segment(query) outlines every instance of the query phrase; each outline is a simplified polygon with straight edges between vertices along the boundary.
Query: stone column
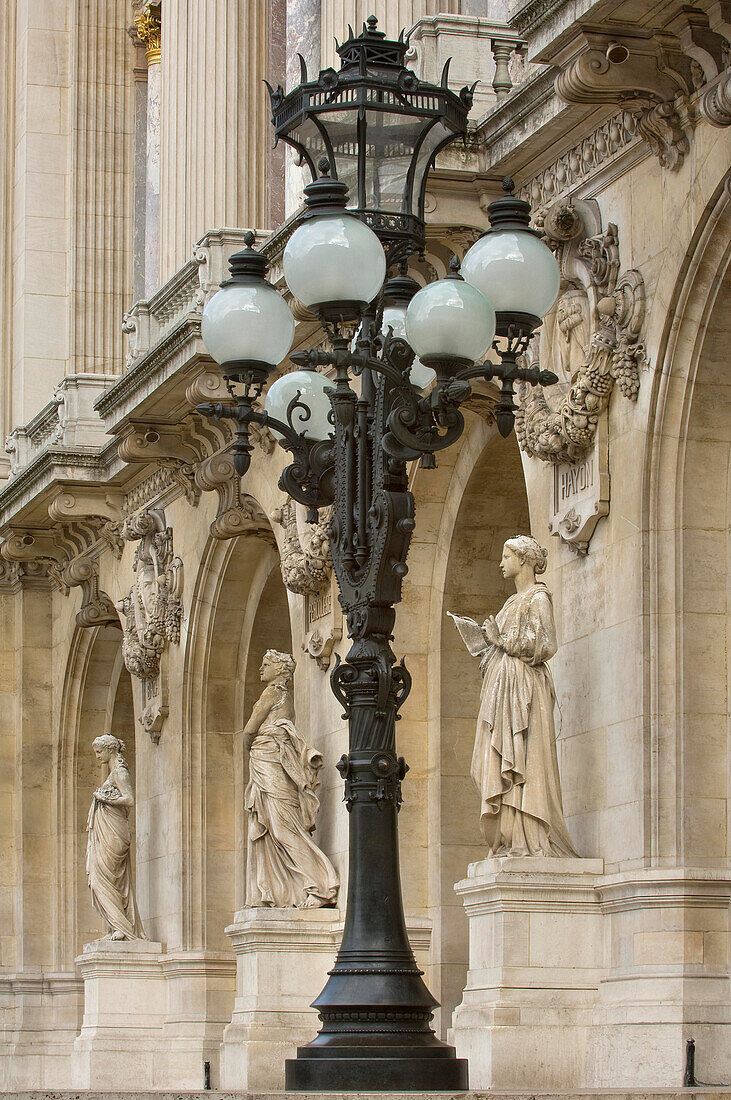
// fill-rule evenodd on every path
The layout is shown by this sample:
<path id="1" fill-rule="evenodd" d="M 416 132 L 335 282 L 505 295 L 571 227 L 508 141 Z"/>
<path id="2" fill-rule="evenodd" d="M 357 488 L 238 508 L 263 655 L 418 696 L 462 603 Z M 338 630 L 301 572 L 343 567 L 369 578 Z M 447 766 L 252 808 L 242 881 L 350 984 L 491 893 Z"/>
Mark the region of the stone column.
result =
<path id="1" fill-rule="evenodd" d="M 162 41 L 160 128 L 160 282 L 164 281 L 189 259 L 194 244 L 209 229 L 226 226 L 265 228 L 268 207 L 267 164 L 272 138 L 268 95 L 262 80 L 269 75 L 267 43 L 268 0 L 166 0 L 162 7 Z"/>
<path id="2" fill-rule="evenodd" d="M 304 58 L 309 78 L 316 77 L 320 70 L 321 0 L 289 0 L 287 5 L 286 28 L 286 91 L 290 90 L 300 84 L 301 72 L 298 52 Z M 301 167 L 296 163 L 294 150 L 287 146 L 286 163 L 285 215 L 289 217 L 303 202 L 302 189 L 310 180 L 310 171 L 305 167 Z"/>
<path id="3" fill-rule="evenodd" d="M 137 16 L 135 21 L 139 38 L 144 43 L 147 66 L 146 151 L 144 242 L 144 293 L 146 298 L 150 298 L 160 283 L 159 243 L 160 223 L 160 113 L 161 91 L 161 16 L 159 3 L 146 3 Z"/>

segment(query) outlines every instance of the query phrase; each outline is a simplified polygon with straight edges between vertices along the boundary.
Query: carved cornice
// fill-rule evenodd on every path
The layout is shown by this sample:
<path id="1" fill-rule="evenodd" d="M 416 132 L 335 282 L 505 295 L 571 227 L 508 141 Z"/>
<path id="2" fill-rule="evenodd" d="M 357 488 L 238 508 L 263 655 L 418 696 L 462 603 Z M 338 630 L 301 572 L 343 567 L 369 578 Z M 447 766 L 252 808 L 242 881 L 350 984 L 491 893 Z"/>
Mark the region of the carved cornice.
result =
<path id="1" fill-rule="evenodd" d="M 163 368 L 170 365 L 171 358 L 191 341 L 201 337 L 201 319 L 189 316 L 185 318 L 176 326 L 153 348 L 146 354 L 95 402 L 94 407 L 102 418 L 106 419 L 124 403 L 136 391 L 149 389 L 148 382 L 159 382 L 163 379 L 155 379 L 155 375 Z"/>
<path id="2" fill-rule="evenodd" d="M 138 36 L 145 46 L 145 54 L 148 64 L 158 64 L 161 60 L 161 35 L 162 31 L 161 14 L 161 4 L 149 1 L 144 6 L 135 17 L 135 24 Z"/>
<path id="3" fill-rule="evenodd" d="M 520 36 L 524 37 L 531 33 L 542 23 L 566 4 L 568 0 L 531 0 L 507 20 L 508 25 Z"/>
<path id="4" fill-rule="evenodd" d="M 521 195 L 531 203 L 535 214 L 565 192 L 573 191 L 580 183 L 594 175 L 621 153 L 639 140 L 635 118 L 628 112 L 622 111 L 603 123 L 534 177 L 526 181 L 520 188 Z"/>

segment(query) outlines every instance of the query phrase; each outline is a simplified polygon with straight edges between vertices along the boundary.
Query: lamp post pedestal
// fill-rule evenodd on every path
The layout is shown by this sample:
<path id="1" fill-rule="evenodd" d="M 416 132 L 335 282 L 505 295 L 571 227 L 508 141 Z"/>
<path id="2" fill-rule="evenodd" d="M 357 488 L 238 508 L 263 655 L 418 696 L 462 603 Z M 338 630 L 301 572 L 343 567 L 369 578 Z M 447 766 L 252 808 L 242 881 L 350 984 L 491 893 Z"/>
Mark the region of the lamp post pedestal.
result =
<path id="1" fill-rule="evenodd" d="M 396 757 L 394 728 L 398 707 L 408 692 L 411 681 L 403 665 L 396 665 L 387 635 L 366 635 L 356 640 L 346 662 L 333 669 L 333 688 L 350 718 L 350 750 L 337 764 L 345 783 L 345 799 L 349 813 L 349 877 L 346 919 L 342 943 L 325 988 L 313 1003 L 323 1024 L 318 1036 L 286 1063 L 286 1088 L 299 1091 L 344 1090 L 463 1090 L 468 1087 L 467 1060 L 456 1058 L 455 1048 L 439 1040 L 429 1025 L 437 1004 L 423 981 L 408 939 L 402 907 L 398 843 L 398 813 L 401 801 L 401 782 L 407 769 L 404 759 Z M 393 608 L 380 608 L 382 616 L 394 618 Z"/>

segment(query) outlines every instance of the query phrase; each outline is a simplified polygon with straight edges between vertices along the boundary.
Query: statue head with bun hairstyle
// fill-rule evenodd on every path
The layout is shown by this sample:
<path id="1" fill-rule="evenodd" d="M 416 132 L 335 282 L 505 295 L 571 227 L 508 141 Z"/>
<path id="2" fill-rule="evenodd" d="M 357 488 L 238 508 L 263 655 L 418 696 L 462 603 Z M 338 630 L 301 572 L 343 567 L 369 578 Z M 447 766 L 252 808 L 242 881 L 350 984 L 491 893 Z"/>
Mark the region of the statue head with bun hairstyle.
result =
<path id="1" fill-rule="evenodd" d="M 529 565 L 537 576 L 544 573 L 547 566 L 547 551 L 531 536 L 520 535 L 506 540 L 504 545 L 512 551 L 522 564 Z"/>

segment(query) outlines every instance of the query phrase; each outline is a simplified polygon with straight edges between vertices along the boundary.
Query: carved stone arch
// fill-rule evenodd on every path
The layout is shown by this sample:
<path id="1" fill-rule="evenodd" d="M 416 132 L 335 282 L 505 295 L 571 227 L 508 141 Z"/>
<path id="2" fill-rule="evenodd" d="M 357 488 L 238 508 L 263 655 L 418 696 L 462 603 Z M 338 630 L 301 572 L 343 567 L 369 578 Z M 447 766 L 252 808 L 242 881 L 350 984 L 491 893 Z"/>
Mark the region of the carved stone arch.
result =
<path id="1" fill-rule="evenodd" d="M 651 865 L 704 864 L 705 853 L 697 851 L 691 830 L 707 808 L 698 804 L 698 769 L 705 756 L 709 775 L 724 781 L 728 761 L 714 767 L 709 757 L 712 740 L 709 722 L 696 716 L 698 691 L 716 691 L 725 681 L 726 671 L 709 665 L 720 657 L 714 646 L 715 629 L 704 594 L 688 589 L 689 574 L 695 582 L 708 574 L 708 560 L 688 560 L 689 552 L 695 556 L 693 537 L 707 521 L 701 513 L 715 513 L 728 498 L 729 486 L 718 481 L 725 471 L 713 458 L 714 446 L 698 447 L 697 416 L 699 411 L 707 425 L 731 422 L 728 410 L 728 385 L 716 387 L 712 380 L 714 341 L 722 340 L 731 312 L 731 173 L 712 194 L 688 247 L 671 297 L 660 342 L 649 407 L 643 486 L 646 635 L 645 713 L 647 717 L 643 792 L 646 808 L 645 856 Z M 723 827 L 708 832 L 708 863 L 717 861 L 713 837 L 722 838 Z M 705 669 L 698 663 L 697 646 L 702 642 L 708 657 Z M 717 431 L 713 440 L 719 456 L 725 443 Z M 726 582 L 714 600 L 718 608 Z M 726 373 L 728 341 L 723 353 Z M 731 796 L 726 778 L 725 800 Z"/>
<path id="2" fill-rule="evenodd" d="M 120 631 L 111 623 L 91 628 L 75 627 L 70 643 L 63 686 L 54 764 L 55 779 L 53 796 L 56 802 L 58 883 L 56 927 L 57 969 L 74 969 L 74 960 L 85 944 L 106 932 L 91 904 L 85 871 L 86 841 L 86 820 L 93 792 L 103 779 L 92 749 L 92 739 L 106 732 L 121 718 L 126 725 L 118 731 L 126 743 L 126 758 L 135 782 L 135 723 L 131 719 L 131 682 L 122 660 Z M 134 851 L 134 813 L 131 818 Z M 145 906 L 137 894 L 142 911 Z"/>
<path id="3" fill-rule="evenodd" d="M 224 540 L 209 537 L 201 558 L 191 599 L 183 678 L 183 830 L 184 834 L 182 948 L 218 952 L 230 948 L 223 931 L 243 901 L 245 854 L 243 727 L 246 707 L 252 705 L 252 682 L 265 648 L 293 648 L 289 606 L 272 531 Z"/>

